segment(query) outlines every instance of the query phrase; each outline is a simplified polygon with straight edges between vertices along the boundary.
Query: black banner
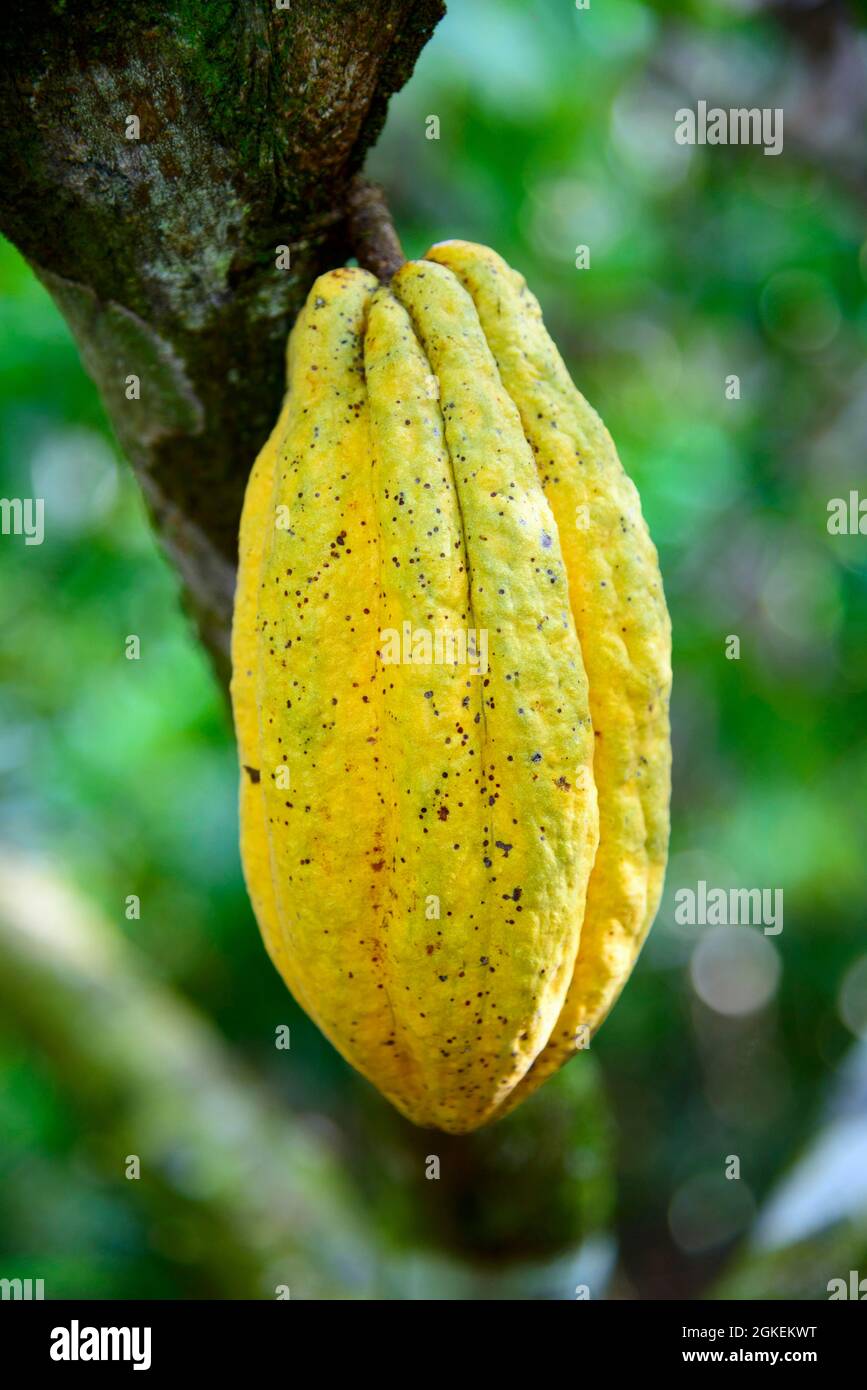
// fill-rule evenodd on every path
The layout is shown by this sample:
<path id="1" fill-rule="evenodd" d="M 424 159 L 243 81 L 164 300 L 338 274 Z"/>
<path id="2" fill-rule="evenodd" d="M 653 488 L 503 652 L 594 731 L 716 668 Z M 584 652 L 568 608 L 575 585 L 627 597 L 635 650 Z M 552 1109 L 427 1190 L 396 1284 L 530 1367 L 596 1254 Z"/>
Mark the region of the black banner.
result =
<path id="1" fill-rule="evenodd" d="M 58 1378 L 96 1376 L 103 1370 L 155 1375 L 191 1371 L 229 1375 L 287 1369 L 287 1338 L 309 1335 L 321 1319 L 327 1319 L 329 1372 L 333 1374 L 343 1347 L 358 1371 L 362 1343 L 341 1339 L 342 1329 L 358 1328 L 367 1338 L 379 1317 L 372 1305 L 287 1302 L 7 1302 L 0 1304 L 4 1364 Z M 834 1302 L 639 1303 L 610 1301 L 581 1303 L 541 1312 L 539 1304 L 522 1308 L 523 1337 L 531 1338 L 535 1316 L 542 1316 L 547 1327 L 593 1340 L 584 1344 L 589 1354 L 610 1356 L 619 1376 L 631 1369 L 651 1375 L 679 1367 L 700 1371 L 707 1366 L 807 1366 L 825 1373 L 851 1364 L 864 1341 L 864 1310 Z M 466 1350 L 461 1324 L 472 1344 L 477 1337 L 487 1370 L 497 1358 L 496 1345 L 513 1346 L 511 1319 L 499 1344 L 495 1332 L 504 1312 L 477 1303 L 470 1309 L 418 1308 L 400 1303 L 399 1324 L 394 1324 L 394 1309 L 383 1313 L 382 1329 L 398 1343 L 417 1320 L 435 1319 L 440 1339 L 444 1320 L 455 1321 Z M 292 1358 L 298 1357 L 301 1345 L 293 1344 Z"/>

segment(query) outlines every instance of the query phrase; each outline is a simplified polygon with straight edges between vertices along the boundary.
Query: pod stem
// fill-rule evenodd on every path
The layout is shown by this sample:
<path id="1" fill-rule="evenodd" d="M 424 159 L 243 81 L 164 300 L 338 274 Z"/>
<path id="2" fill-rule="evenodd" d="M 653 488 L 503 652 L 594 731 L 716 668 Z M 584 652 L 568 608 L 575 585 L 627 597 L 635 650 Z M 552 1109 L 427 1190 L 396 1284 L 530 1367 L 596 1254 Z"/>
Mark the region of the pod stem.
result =
<path id="1" fill-rule="evenodd" d="M 347 216 L 350 244 L 360 266 L 373 273 L 386 285 L 405 260 L 382 187 L 357 174 L 350 183 L 347 199 Z"/>

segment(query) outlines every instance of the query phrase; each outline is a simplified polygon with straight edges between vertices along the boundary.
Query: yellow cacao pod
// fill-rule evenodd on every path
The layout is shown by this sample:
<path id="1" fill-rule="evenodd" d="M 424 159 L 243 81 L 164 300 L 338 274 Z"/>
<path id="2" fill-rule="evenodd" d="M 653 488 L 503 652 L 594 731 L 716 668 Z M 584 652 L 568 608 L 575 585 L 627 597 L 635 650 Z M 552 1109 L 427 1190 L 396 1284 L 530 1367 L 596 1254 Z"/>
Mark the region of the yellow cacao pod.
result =
<path id="1" fill-rule="evenodd" d="M 278 423 L 252 470 L 243 511 L 233 637 L 233 701 L 241 764 L 241 850 L 248 889 L 268 951 L 292 993 L 342 1054 L 416 1124 L 467 1132 L 509 1111 L 590 1038 L 624 985 L 659 903 L 668 841 L 670 630 L 655 549 L 605 426 L 572 383 L 523 279 L 487 248 L 454 240 L 403 266 L 387 288 L 362 269 L 336 269 L 317 280 L 289 339 L 287 397 Z"/>

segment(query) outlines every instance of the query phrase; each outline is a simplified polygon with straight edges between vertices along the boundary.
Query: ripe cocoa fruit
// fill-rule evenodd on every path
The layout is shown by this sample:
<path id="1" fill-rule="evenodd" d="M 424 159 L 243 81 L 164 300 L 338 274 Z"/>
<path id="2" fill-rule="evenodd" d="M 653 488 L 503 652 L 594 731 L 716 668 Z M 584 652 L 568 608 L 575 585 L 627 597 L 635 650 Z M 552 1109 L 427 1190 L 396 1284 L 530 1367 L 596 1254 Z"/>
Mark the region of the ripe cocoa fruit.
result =
<path id="1" fill-rule="evenodd" d="M 346 1058 L 416 1124 L 467 1132 L 507 1112 L 583 1045 L 605 1016 L 628 976 L 659 903 L 668 839 L 670 631 L 656 556 L 631 484 L 601 421 L 572 383 L 524 281 L 490 249 L 448 241 L 402 267 L 388 288 L 360 268 L 335 270 L 318 279 L 289 339 L 287 396 L 279 422 L 252 469 L 243 511 L 233 638 L 233 701 L 241 764 L 241 845 L 246 881 L 267 949 L 294 996 Z"/>

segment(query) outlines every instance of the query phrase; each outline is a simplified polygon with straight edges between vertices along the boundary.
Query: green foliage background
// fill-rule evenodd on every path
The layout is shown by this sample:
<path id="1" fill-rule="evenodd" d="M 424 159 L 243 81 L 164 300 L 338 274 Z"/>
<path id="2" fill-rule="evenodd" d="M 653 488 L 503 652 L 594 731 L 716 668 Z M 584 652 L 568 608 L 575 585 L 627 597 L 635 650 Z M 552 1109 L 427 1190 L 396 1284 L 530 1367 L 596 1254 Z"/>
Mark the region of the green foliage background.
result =
<path id="1" fill-rule="evenodd" d="M 567 0 L 456 0 L 391 112 L 371 169 L 386 184 L 408 255 L 451 235 L 490 243 L 526 275 L 580 387 L 603 415 L 638 486 L 660 554 L 675 634 L 673 855 L 662 912 L 631 984 L 594 1046 L 614 1116 L 620 1293 L 666 1297 L 707 1288 L 796 1154 L 822 1123 L 839 1062 L 867 1031 L 867 810 L 867 535 L 830 536 L 827 501 L 866 486 L 867 393 L 862 88 L 847 58 L 813 43 L 806 8 L 617 2 L 578 12 Z M 14 250 L 0 246 L 0 496 L 46 498 L 47 536 L 41 548 L 0 537 L 0 838 L 43 855 L 70 878 L 293 1106 L 339 1120 L 355 1080 L 286 994 L 262 950 L 241 881 L 237 850 L 235 753 L 221 696 L 178 604 L 176 585 L 150 534 L 142 504 L 58 311 Z M 25 1265 L 68 1296 L 185 1296 L 203 1287 L 181 1235 L 156 1247 L 130 1185 L 108 1180 L 95 1163 L 81 1119 L 45 1063 L 12 1028 L 0 1035 L 0 1274 Z M 715 886 L 783 888 L 786 924 L 778 937 L 736 928 L 714 954 L 706 928 L 675 925 L 673 893 L 702 879 Z M 785 149 L 777 158 L 747 147 L 687 148 L 674 143 L 674 112 L 701 97 L 713 104 L 785 107 Z M 735 1013 L 721 1007 L 743 979 L 754 981 L 759 1006 Z M 826 1279 L 845 1270 L 819 1265 L 806 1296 L 823 1297 Z M 274 1053 L 274 1026 L 292 1024 L 292 1053 Z M 126 634 L 141 636 L 142 660 L 124 660 Z M 741 1182 L 724 1181 L 725 1156 L 741 1157 Z M 125 920 L 124 900 L 140 894 L 142 920 Z M 726 400 L 725 378 L 739 375 L 741 399 Z M 590 268 L 575 269 L 577 245 L 591 247 Z M 728 635 L 740 637 L 740 660 L 725 659 Z M 429 116 L 440 118 L 439 140 L 424 138 Z"/>

